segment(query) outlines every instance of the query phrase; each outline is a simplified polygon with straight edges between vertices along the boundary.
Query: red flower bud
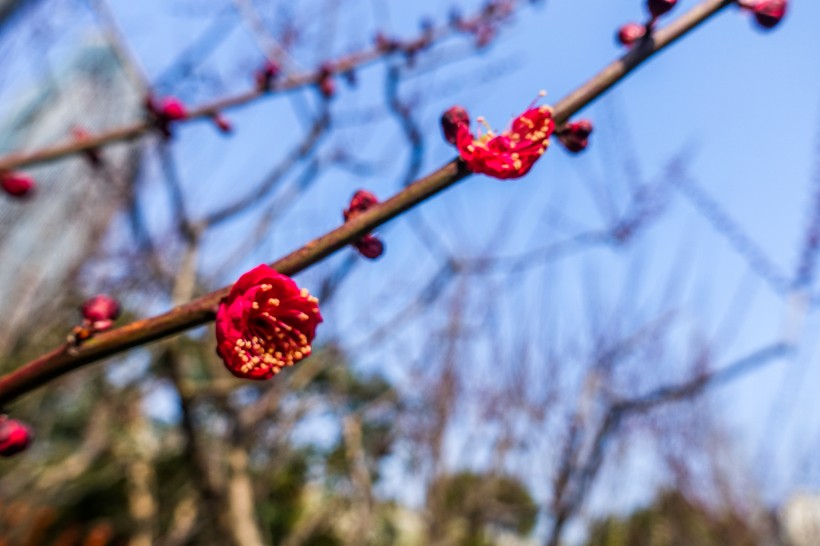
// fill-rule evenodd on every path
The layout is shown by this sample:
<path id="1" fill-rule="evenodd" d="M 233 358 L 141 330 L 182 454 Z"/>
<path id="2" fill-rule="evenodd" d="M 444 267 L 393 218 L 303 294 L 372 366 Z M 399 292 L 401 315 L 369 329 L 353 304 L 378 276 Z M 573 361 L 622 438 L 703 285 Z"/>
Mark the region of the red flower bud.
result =
<path id="1" fill-rule="evenodd" d="M 218 113 L 211 117 L 214 123 L 220 132 L 224 134 L 228 134 L 232 133 L 233 129 L 232 122 L 224 116 Z"/>
<path id="2" fill-rule="evenodd" d="M 0 456 L 9 457 L 25 450 L 31 443 L 33 436 L 29 427 L 19 421 L 9 418 L 4 415 L 0 417 Z"/>
<path id="3" fill-rule="evenodd" d="M 369 191 L 363 190 L 358 190 L 353 196 L 347 209 L 343 211 L 344 218 L 346 222 L 369 209 L 379 202 L 377 197 Z M 364 257 L 371 259 L 375 259 L 382 255 L 384 251 L 384 243 L 372 234 L 367 234 L 352 244 Z"/>
<path id="4" fill-rule="evenodd" d="M 263 264 L 241 276 L 220 304 L 216 317 L 215 328 L 217 343 L 217 353 L 223 360 L 229 371 L 237 377 L 252 379 L 268 379 L 279 373 L 283 367 L 291 366 L 309 355 L 317 326 L 322 320 L 317 299 L 311 296 L 306 289 L 300 289 L 293 280 Z"/>
<path id="5" fill-rule="evenodd" d="M 647 0 L 647 6 L 654 19 L 661 16 L 668 12 L 676 6 L 677 0 Z"/>
<path id="6" fill-rule="evenodd" d="M 369 233 L 353 244 L 360 254 L 369 259 L 377 259 L 384 253 L 384 245 L 381 240 Z"/>
<path id="7" fill-rule="evenodd" d="M 644 37 L 646 33 L 646 29 L 645 26 L 635 23 L 627 23 L 620 28 L 617 35 L 617 39 L 619 43 L 625 46 L 632 46 L 637 41 Z"/>
<path id="8" fill-rule="evenodd" d="M 185 105 L 178 99 L 174 97 L 165 97 L 162 102 L 159 111 L 160 115 L 168 120 L 175 121 L 187 118 L 188 114 Z"/>
<path id="9" fill-rule="evenodd" d="M 105 294 L 101 294 L 93 297 L 84 302 L 81 308 L 82 316 L 89 322 L 94 323 L 114 320 L 120 316 L 120 307 L 117 301 L 113 298 Z"/>
<path id="10" fill-rule="evenodd" d="M 332 78 L 334 70 L 333 65 L 329 63 L 324 63 L 319 67 L 318 83 L 317 81 L 318 88 L 321 93 L 326 99 L 330 99 L 335 95 L 336 89 L 335 81 Z"/>
<path id="11" fill-rule="evenodd" d="M 593 130 L 593 126 L 590 120 L 583 119 L 576 122 L 571 122 L 567 123 L 558 135 L 560 141 L 571 153 L 577 153 L 582 151 L 588 147 L 588 140 Z"/>
<path id="12" fill-rule="evenodd" d="M 462 106 L 454 106 L 445 111 L 441 118 L 441 126 L 446 140 L 455 146 L 457 131 L 460 125 L 465 125 L 469 126 L 470 121 L 468 112 Z"/>
<path id="13" fill-rule="evenodd" d="M 271 89 L 274 81 L 279 75 L 281 71 L 279 65 L 272 61 L 268 60 L 262 68 L 256 72 L 255 76 L 257 87 L 260 91 L 267 91 Z"/>
<path id="14" fill-rule="evenodd" d="M 183 103 L 178 99 L 174 97 L 166 97 L 158 104 L 152 95 L 148 95 L 145 99 L 145 107 L 150 117 L 150 119 L 159 131 L 167 138 L 172 137 L 171 122 L 185 119 L 188 117 L 188 113 Z"/>
<path id="15" fill-rule="evenodd" d="M 761 0 L 749 8 L 753 13 L 758 24 L 766 29 L 770 29 L 774 27 L 782 20 L 785 15 L 788 5 L 787 0 Z"/>
<path id="16" fill-rule="evenodd" d="M 17 172 L 8 172 L 0 174 L 0 185 L 5 192 L 12 197 L 21 198 L 30 196 L 36 188 L 36 184 L 33 178 L 27 175 Z"/>

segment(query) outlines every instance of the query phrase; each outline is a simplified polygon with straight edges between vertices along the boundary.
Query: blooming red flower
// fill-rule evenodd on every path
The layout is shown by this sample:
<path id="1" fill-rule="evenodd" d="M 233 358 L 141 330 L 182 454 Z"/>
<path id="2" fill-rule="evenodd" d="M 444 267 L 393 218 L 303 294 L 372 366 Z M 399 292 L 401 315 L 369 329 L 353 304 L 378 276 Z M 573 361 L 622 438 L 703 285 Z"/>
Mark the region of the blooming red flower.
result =
<path id="1" fill-rule="evenodd" d="M 570 122 L 565 125 L 558 134 L 558 137 L 561 142 L 570 152 L 577 153 L 587 148 L 588 144 L 588 140 L 593 130 L 593 126 L 590 120 L 584 119 L 575 122 Z"/>
<path id="2" fill-rule="evenodd" d="M 377 204 L 380 200 L 372 193 L 365 190 L 358 190 L 353 196 L 347 209 L 343 211 L 344 218 L 346 222 Z M 352 244 L 359 252 L 363 256 L 370 259 L 375 259 L 381 256 L 384 251 L 384 243 L 374 235 L 370 234 L 367 234 Z"/>
<path id="3" fill-rule="evenodd" d="M 24 174 L 16 172 L 0 173 L 0 185 L 4 191 L 12 197 L 21 198 L 29 196 L 36 188 L 36 184 L 33 178 Z"/>
<path id="4" fill-rule="evenodd" d="M 33 436 L 29 427 L 17 420 L 11 419 L 4 415 L 0 416 L 0 456 L 9 457 L 14 455 L 24 450 L 30 445 Z"/>
<path id="5" fill-rule="evenodd" d="M 468 124 L 458 124 L 456 136 L 456 146 L 468 169 L 475 173 L 481 173 L 500 179 L 518 178 L 526 174 L 549 146 L 549 138 L 554 130 L 551 107 L 546 106 L 529 109 L 514 119 L 509 130 L 497 135 L 490 131 L 485 135 L 473 136 Z"/>
<path id="6" fill-rule="evenodd" d="M 656 18 L 661 16 L 668 12 L 676 6 L 677 0 L 648 0 L 647 3 L 648 8 L 652 16 Z"/>
<path id="7" fill-rule="evenodd" d="M 775 27 L 782 19 L 785 15 L 788 5 L 787 0 L 761 0 L 749 8 L 753 13 L 758 24 L 767 29 Z"/>
<path id="8" fill-rule="evenodd" d="M 625 46 L 632 46 L 637 41 L 645 36 L 646 32 L 646 27 L 637 23 L 628 23 L 624 25 L 619 29 L 617 38 L 620 43 Z"/>
<path id="9" fill-rule="evenodd" d="M 317 326 L 322 320 L 317 299 L 311 296 L 306 289 L 300 289 L 293 280 L 266 265 L 262 264 L 241 276 L 220 304 L 216 318 L 217 352 L 230 372 L 238 377 L 253 379 L 267 379 L 277 374 L 284 367 L 289 366 L 310 355 L 312 342 Z"/>

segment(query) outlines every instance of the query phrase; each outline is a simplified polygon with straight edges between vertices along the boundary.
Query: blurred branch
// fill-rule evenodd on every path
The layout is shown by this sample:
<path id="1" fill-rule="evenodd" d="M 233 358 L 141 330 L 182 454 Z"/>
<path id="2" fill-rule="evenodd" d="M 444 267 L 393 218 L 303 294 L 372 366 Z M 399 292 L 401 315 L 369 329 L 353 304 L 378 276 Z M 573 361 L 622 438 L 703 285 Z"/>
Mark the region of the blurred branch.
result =
<path id="1" fill-rule="evenodd" d="M 556 482 L 554 503 L 556 508 L 546 545 L 559 546 L 565 524 L 580 508 L 594 479 L 603 466 L 603 457 L 609 442 L 626 418 L 639 414 L 644 414 L 661 405 L 691 399 L 700 395 L 709 388 L 728 384 L 778 360 L 793 350 L 790 345 L 776 341 L 718 370 L 701 374 L 687 382 L 660 387 L 640 396 L 611 403 L 594 435 L 589 453 L 580 461 L 580 429 L 578 419 L 573 420 L 569 441 L 561 462 L 560 478 Z"/>
<path id="2" fill-rule="evenodd" d="M 292 169 L 295 165 L 311 156 L 318 147 L 330 124 L 330 113 L 323 105 L 323 111 L 315 120 L 310 130 L 301 143 L 293 150 L 277 165 L 271 171 L 262 181 L 244 196 L 218 210 L 207 215 L 202 222 L 205 226 L 212 227 L 232 218 L 239 214 L 244 212 L 252 206 L 260 203 L 276 188 L 278 184 Z"/>
<path id="3" fill-rule="evenodd" d="M 330 66 L 333 74 L 339 74 L 357 69 L 380 59 L 399 54 L 413 54 L 456 33 L 450 25 L 445 25 L 432 29 L 423 30 L 418 37 L 405 40 L 392 40 L 390 48 L 378 45 L 349 54 L 328 62 L 318 69 L 284 77 L 272 83 L 272 89 L 255 89 L 217 100 L 189 110 L 185 119 L 173 122 L 177 124 L 203 119 L 208 120 L 223 111 L 248 104 L 275 93 L 280 93 L 318 84 L 327 77 L 326 70 Z M 112 143 L 134 140 L 154 130 L 154 124 L 144 120 L 105 131 L 81 140 L 74 140 L 30 152 L 16 152 L 0 157 L 0 171 L 11 171 L 37 164 L 52 162 L 65 157 L 95 149 L 100 149 Z M 483 9 L 467 21 L 481 21 L 488 17 Z M 493 20 L 498 17 L 490 12 L 489 16 Z"/>
<path id="4" fill-rule="evenodd" d="M 226 287 L 179 306 L 161 315 L 137 321 L 95 337 L 76 349 L 64 345 L 24 365 L 0 378 L 0 404 L 5 404 L 53 379 L 80 367 L 137 346 L 145 344 L 211 321 L 221 299 L 227 295 L 231 287 Z M 427 176 L 415 181 L 392 197 L 273 263 L 272 267 L 286 275 L 293 275 L 311 266 L 344 247 L 375 228 L 455 184 L 471 174 L 459 160 L 453 160 Z M 653 39 L 643 42 L 610 65 L 574 92 L 554 105 L 553 114 L 557 125 L 566 122 L 572 115 L 599 97 L 641 64 L 731 4 L 733 0 L 705 0 L 653 35 Z M 7 167 L 0 162 L 0 169 Z"/>

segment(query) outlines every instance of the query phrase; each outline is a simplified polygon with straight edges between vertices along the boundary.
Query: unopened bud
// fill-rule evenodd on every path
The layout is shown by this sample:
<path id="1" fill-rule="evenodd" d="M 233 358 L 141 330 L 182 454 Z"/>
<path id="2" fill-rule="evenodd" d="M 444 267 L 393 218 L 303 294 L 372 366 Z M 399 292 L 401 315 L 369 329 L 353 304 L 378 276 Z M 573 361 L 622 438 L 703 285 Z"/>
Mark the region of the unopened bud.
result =
<path id="1" fill-rule="evenodd" d="M 344 217 L 346 221 L 367 210 L 379 202 L 378 198 L 372 193 L 366 190 L 357 190 L 351 199 L 349 206 L 344 212 Z"/>
<path id="2" fill-rule="evenodd" d="M 766 29 L 770 29 L 776 26 L 784 17 L 789 3 L 785 0 L 761 0 L 750 8 L 752 11 L 758 24 Z"/>
<path id="3" fill-rule="evenodd" d="M 106 320 L 109 328 L 110 322 L 116 319 L 120 314 L 120 307 L 118 302 L 110 296 L 104 294 L 100 294 L 89 299 L 82 305 L 81 310 L 84 319 L 96 325 L 97 323 L 106 324 Z"/>
<path id="4" fill-rule="evenodd" d="M 565 146 L 567 150 L 573 153 L 578 153 L 586 149 L 588 145 L 588 140 L 593 130 L 593 126 L 590 120 L 585 119 L 575 122 L 568 122 L 558 135 L 560 142 Z"/>
<path id="5" fill-rule="evenodd" d="M 233 130 L 233 126 L 229 119 L 218 113 L 211 117 L 215 125 L 221 133 L 226 134 L 230 134 Z"/>
<path id="6" fill-rule="evenodd" d="M 343 211 L 345 223 L 371 208 L 379 202 L 377 197 L 372 193 L 366 190 L 358 190 L 353 196 L 347 209 Z M 371 259 L 375 259 L 381 256 L 384 251 L 384 245 L 382 241 L 372 234 L 366 234 L 352 244 L 362 256 Z"/>
<path id="7" fill-rule="evenodd" d="M 318 88 L 322 95 L 327 99 L 332 98 L 336 92 L 336 85 L 333 79 L 334 67 L 329 63 L 325 63 L 320 66 L 318 82 Z"/>
<path id="8" fill-rule="evenodd" d="M 458 126 L 465 125 L 469 126 L 470 121 L 468 112 L 462 106 L 453 106 L 444 112 L 441 118 L 441 127 L 446 140 L 455 146 Z"/>
<path id="9" fill-rule="evenodd" d="M 617 39 L 620 44 L 628 47 L 633 45 L 637 41 L 643 38 L 646 33 L 646 29 L 644 26 L 637 23 L 627 23 L 620 28 L 617 35 Z"/>
<path id="10" fill-rule="evenodd" d="M 178 99 L 174 97 L 167 97 L 163 99 L 158 113 L 169 120 L 174 121 L 185 119 L 188 115 L 185 105 Z"/>
<path id="11" fill-rule="evenodd" d="M 36 188 L 36 184 L 33 178 L 22 173 L 16 172 L 0 173 L 0 185 L 5 192 L 9 195 L 16 198 L 24 198 L 30 196 Z"/>
<path id="12" fill-rule="evenodd" d="M 379 258 L 384 253 L 384 246 L 383 242 L 372 234 L 368 234 L 363 237 L 354 243 L 354 246 L 361 255 L 371 260 Z"/>
<path id="13" fill-rule="evenodd" d="M 7 417 L 6 415 L 0 416 L 0 456 L 9 457 L 21 452 L 25 450 L 31 443 L 33 435 L 29 427 L 19 421 Z"/>
<path id="14" fill-rule="evenodd" d="M 279 65 L 272 61 L 268 60 L 262 68 L 256 72 L 255 76 L 257 87 L 260 91 L 266 91 L 270 90 L 274 82 L 281 72 Z"/>
<path id="15" fill-rule="evenodd" d="M 653 18 L 659 17 L 665 14 L 675 7 L 677 0 L 647 0 L 647 6 Z"/>

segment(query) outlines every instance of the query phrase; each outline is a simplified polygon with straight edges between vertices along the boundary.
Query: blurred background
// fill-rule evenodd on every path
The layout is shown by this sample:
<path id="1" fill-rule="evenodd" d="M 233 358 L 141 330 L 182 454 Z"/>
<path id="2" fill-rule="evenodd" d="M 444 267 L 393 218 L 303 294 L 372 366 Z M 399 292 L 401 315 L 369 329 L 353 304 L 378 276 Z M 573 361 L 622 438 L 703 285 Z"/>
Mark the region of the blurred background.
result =
<path id="1" fill-rule="evenodd" d="M 201 328 L 66 376 L 4 409 L 37 431 L 29 451 L 0 463 L 0 544 L 5 545 L 547 545 L 810 545 L 820 543 L 820 431 L 817 253 L 820 239 L 820 2 L 794 0 L 780 26 L 765 32 L 734 6 L 656 57 L 582 113 L 596 127 L 588 150 L 572 155 L 556 142 L 526 178 L 504 182 L 476 175 L 378 230 L 387 252 L 372 262 L 348 248 L 296 277 L 320 299 L 323 318 L 312 357 L 265 383 L 235 380 L 217 359 L 212 328 Z M 559 100 L 623 52 L 614 36 L 621 24 L 647 19 L 642 0 L 465 1 L 333 0 L 0 0 L 0 155 L 66 142 L 77 125 L 93 134 L 144 119 L 144 96 L 176 96 L 191 108 L 253 89 L 255 72 L 270 58 L 288 75 L 305 73 L 356 52 L 373 50 L 376 34 L 405 43 L 430 36 L 417 51 L 384 52 L 351 72 L 333 75 L 334 97 L 327 99 L 313 84 L 270 94 L 224 112 L 234 131 L 224 135 L 208 118 L 175 125 L 170 139 L 156 132 L 102 149 L 103 167 L 95 168 L 81 155 L 24 169 L 39 185 L 28 200 L 0 199 L 0 369 L 8 371 L 62 342 L 81 317 L 77 308 L 89 295 L 115 294 L 125 310 L 120 323 L 160 312 L 229 283 L 258 263 L 271 262 L 340 224 L 351 195 L 362 187 L 385 199 L 455 156 L 440 134 L 439 115 L 457 103 L 501 130 L 546 89 L 545 104 Z M 681 0 L 665 22 L 698 3 Z"/>

